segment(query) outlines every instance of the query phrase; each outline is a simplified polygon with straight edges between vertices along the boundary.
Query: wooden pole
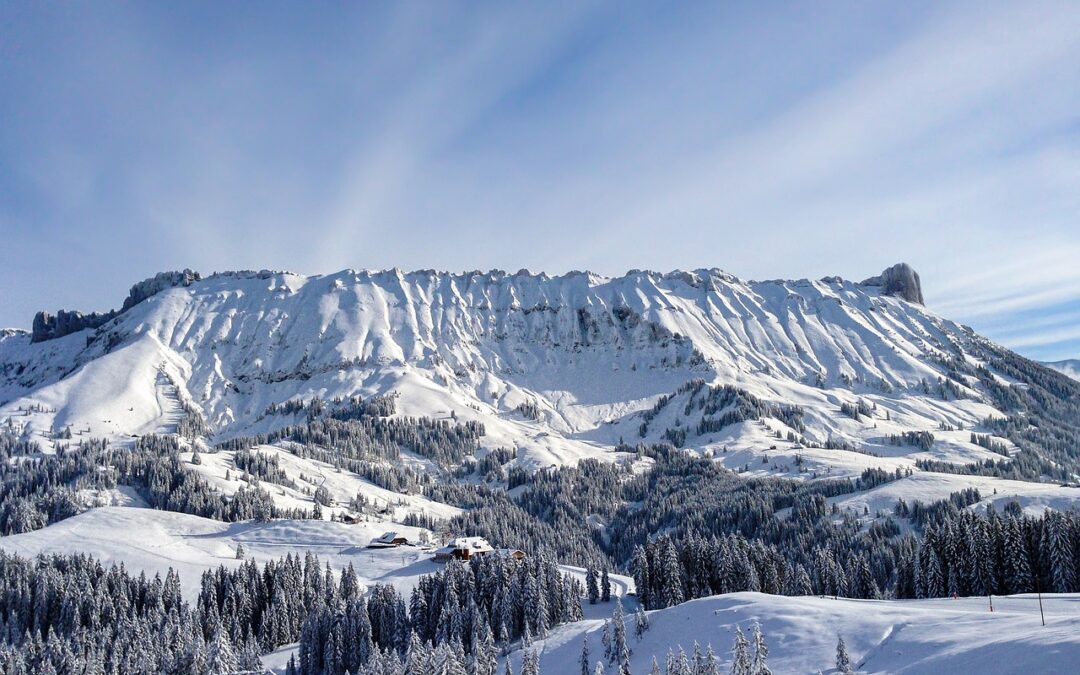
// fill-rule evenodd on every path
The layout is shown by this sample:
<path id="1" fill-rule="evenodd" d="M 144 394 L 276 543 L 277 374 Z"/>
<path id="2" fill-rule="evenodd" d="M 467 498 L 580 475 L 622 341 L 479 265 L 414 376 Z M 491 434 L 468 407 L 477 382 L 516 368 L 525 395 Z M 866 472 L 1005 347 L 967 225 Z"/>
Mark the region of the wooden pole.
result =
<path id="1" fill-rule="evenodd" d="M 1043 609 L 1043 605 L 1041 595 L 1041 591 L 1039 583 L 1036 577 L 1036 587 L 1038 598 L 1041 619 L 1042 621 L 1042 625 L 1045 626 L 1045 617 Z"/>

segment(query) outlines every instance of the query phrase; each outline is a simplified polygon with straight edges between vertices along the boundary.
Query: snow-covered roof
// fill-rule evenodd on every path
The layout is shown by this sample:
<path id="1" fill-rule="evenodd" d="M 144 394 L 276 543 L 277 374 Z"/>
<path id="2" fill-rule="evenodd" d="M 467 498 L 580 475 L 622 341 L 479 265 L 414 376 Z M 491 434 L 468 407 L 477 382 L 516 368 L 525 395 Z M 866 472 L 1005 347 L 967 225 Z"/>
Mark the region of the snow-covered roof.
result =
<path id="1" fill-rule="evenodd" d="M 472 553 L 487 553 L 495 550 L 484 537 L 456 537 L 436 552 L 451 552 L 457 550 L 468 550 Z"/>

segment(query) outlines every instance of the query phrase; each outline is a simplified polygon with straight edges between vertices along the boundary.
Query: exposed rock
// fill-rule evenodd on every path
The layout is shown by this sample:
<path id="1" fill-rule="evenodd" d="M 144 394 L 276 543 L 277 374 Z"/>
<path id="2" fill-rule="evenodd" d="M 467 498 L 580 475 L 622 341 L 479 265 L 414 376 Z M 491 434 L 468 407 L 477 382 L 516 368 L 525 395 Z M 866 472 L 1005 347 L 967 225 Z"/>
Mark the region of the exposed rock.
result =
<path id="1" fill-rule="evenodd" d="M 899 297 L 908 301 L 921 305 L 925 304 L 919 275 L 908 263 L 899 263 L 884 270 L 880 275 L 866 279 L 859 284 L 863 286 L 882 286 L 881 294 Z"/>
<path id="2" fill-rule="evenodd" d="M 98 328 L 119 314 L 115 310 L 105 313 L 94 313 L 86 314 L 76 311 L 59 310 L 55 316 L 45 311 L 38 312 L 33 319 L 31 342 L 35 343 L 47 340 L 63 337 L 69 334 L 90 328 Z"/>
<path id="3" fill-rule="evenodd" d="M 178 286 L 187 286 L 201 278 L 200 273 L 187 269 L 181 271 L 171 271 L 159 273 L 153 277 L 135 284 L 130 289 L 128 298 L 124 302 L 120 312 L 126 311 L 135 305 L 165 289 Z"/>
<path id="4" fill-rule="evenodd" d="M 165 289 L 177 286 L 187 286 L 200 279 L 200 274 L 189 269 L 181 271 L 162 272 L 153 277 L 133 285 L 121 309 L 102 313 L 97 312 L 86 314 L 77 311 L 59 310 L 55 316 L 45 311 L 38 312 L 34 317 L 31 334 L 31 342 L 35 343 L 62 337 L 86 329 L 96 329 L 142 301 Z"/>

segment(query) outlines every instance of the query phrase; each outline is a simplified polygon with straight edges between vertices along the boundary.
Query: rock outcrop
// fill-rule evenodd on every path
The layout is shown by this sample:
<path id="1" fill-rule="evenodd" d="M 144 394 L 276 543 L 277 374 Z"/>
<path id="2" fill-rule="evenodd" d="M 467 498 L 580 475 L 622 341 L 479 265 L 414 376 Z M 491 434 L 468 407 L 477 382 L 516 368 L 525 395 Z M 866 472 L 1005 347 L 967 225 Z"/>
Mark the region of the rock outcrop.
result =
<path id="1" fill-rule="evenodd" d="M 165 289 L 178 286 L 187 286 L 201 278 L 198 272 L 186 269 L 182 271 L 163 272 L 132 286 L 120 310 L 112 310 L 108 312 L 83 314 L 77 311 L 59 310 L 55 316 L 46 311 L 40 311 L 35 315 L 32 326 L 31 342 L 35 343 L 58 338 L 87 329 L 96 329 L 144 300 Z"/>
<path id="2" fill-rule="evenodd" d="M 881 286 L 881 294 L 899 297 L 910 302 L 921 305 L 925 304 L 919 275 L 908 263 L 899 263 L 884 270 L 880 275 L 866 279 L 859 284 L 863 286 Z"/>

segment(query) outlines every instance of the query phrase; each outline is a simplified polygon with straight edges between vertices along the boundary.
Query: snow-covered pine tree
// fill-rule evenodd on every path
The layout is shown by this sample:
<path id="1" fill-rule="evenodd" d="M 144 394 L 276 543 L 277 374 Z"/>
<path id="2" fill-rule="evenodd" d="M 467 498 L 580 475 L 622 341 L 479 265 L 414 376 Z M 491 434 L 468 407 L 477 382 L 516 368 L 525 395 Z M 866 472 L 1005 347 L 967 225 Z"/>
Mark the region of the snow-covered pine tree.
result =
<path id="1" fill-rule="evenodd" d="M 604 657 L 606 661 L 613 662 L 613 654 L 611 632 L 610 620 L 605 620 L 602 630 L 602 636 L 601 641 L 604 648 Z"/>
<path id="2" fill-rule="evenodd" d="M 617 668 L 618 675 L 629 675 L 629 662 L 632 651 L 629 646 L 627 638 L 624 613 L 621 600 L 617 597 L 611 621 L 613 626 L 612 647 L 613 661 Z"/>
<path id="3" fill-rule="evenodd" d="M 640 640 L 645 632 L 649 629 L 649 619 L 641 604 L 639 603 L 635 611 L 635 634 L 638 640 Z"/>
<path id="4" fill-rule="evenodd" d="M 749 644 L 741 628 L 742 627 L 736 626 L 736 634 L 732 648 L 732 658 L 731 675 L 753 675 L 753 663 Z"/>
<path id="5" fill-rule="evenodd" d="M 767 665 L 768 655 L 768 649 L 766 641 L 759 622 L 755 620 L 753 627 L 753 652 L 752 671 L 753 675 L 771 675 L 771 671 Z"/>
<path id="6" fill-rule="evenodd" d="M 836 649 L 836 671 L 842 675 L 849 675 L 853 673 L 849 655 L 848 655 L 845 643 L 842 636 L 838 636 L 838 641 Z"/>
<path id="7" fill-rule="evenodd" d="M 590 659 L 588 645 L 588 636 L 586 633 L 583 637 L 581 654 L 579 660 L 581 675 L 590 675 Z"/>
<path id="8" fill-rule="evenodd" d="M 540 675 L 539 654 L 534 650 L 529 650 L 524 653 L 522 661 L 521 675 Z"/>

